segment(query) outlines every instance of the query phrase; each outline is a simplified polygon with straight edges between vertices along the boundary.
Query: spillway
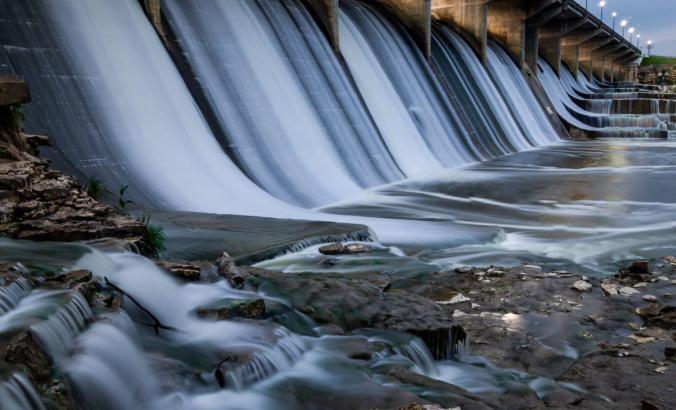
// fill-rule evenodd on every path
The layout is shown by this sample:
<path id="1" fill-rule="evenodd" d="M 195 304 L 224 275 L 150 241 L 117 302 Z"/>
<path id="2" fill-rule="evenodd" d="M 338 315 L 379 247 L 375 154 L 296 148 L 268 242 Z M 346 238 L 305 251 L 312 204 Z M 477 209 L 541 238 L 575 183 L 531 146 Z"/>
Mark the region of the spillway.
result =
<path id="1" fill-rule="evenodd" d="M 441 24 L 433 26 L 433 60 L 440 70 L 452 92 L 461 103 L 462 109 L 474 128 L 471 133 L 471 142 L 483 160 L 513 152 L 528 149 L 532 146 L 518 125 L 493 81 L 469 45 L 456 33 L 448 26 Z"/>
<path id="2" fill-rule="evenodd" d="M 411 37 L 393 18 L 387 18 L 384 11 L 374 6 L 350 0 L 342 2 L 340 21 L 341 49 L 350 70 L 391 151 L 409 176 L 444 165 L 455 166 L 476 160 L 467 141 L 463 138 L 465 131 L 441 85 Z"/>
<path id="3" fill-rule="evenodd" d="M 263 188 L 285 201 L 304 206 L 316 206 L 354 195 L 360 187 L 369 187 L 397 180 L 403 176 L 394 162 L 327 41 L 298 0 L 269 1 L 223 0 L 204 2 L 171 1 L 165 2 L 165 9 L 170 25 L 185 53 L 228 139 L 227 143 L 246 173 Z"/>
<path id="4" fill-rule="evenodd" d="M 50 134 L 59 152 L 58 162 L 69 164 L 86 176 L 100 179 L 113 191 L 127 184 L 132 197 L 142 203 L 159 208 L 254 214 L 274 211 L 284 213 L 287 206 L 264 193 L 236 167 L 216 142 L 178 72 L 149 23 L 137 1 L 127 0 L 112 2 L 103 0 L 79 1 L 10 0 L 3 2 L 0 30 L 3 39 L 11 41 L 3 45 L 0 60 L 3 71 L 23 74 L 31 85 L 34 103 L 27 108 L 28 130 Z"/>

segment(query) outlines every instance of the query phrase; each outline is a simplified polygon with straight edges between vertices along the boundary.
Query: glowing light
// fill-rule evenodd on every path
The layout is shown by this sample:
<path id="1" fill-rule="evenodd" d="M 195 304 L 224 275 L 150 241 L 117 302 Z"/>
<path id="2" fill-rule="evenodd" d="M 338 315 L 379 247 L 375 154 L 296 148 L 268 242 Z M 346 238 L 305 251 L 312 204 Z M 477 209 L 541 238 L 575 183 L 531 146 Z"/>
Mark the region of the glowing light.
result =
<path id="1" fill-rule="evenodd" d="M 628 23 L 628 21 L 626 20 L 622 20 L 620 24 L 623 27 L 627 25 Z"/>
<path id="2" fill-rule="evenodd" d="M 628 32 L 631 34 L 632 33 L 634 33 L 635 29 L 634 27 L 630 27 Z"/>
<path id="3" fill-rule="evenodd" d="M 607 2 L 604 0 L 603 0 L 599 2 L 599 7 L 603 8 L 604 7 L 606 6 Z"/>
<path id="4" fill-rule="evenodd" d="M 617 17 L 618 13 L 617 12 L 613 12 L 612 15 L 612 17 L 615 17 L 613 18 Z"/>

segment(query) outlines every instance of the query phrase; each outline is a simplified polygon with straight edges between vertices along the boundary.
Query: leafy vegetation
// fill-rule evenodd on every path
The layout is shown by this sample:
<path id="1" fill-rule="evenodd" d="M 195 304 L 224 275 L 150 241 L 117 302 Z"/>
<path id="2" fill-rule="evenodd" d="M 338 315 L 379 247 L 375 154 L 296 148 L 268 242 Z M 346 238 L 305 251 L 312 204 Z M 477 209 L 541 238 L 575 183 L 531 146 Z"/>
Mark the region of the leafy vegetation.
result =
<path id="1" fill-rule="evenodd" d="M 98 200 L 101 196 L 105 190 L 105 186 L 101 180 L 95 178 L 91 178 L 87 186 L 87 194 L 92 198 Z"/>
<path id="2" fill-rule="evenodd" d="M 160 252 L 165 251 L 165 246 L 166 236 L 162 227 L 158 225 L 152 224 L 150 219 L 150 215 L 145 214 L 138 220 L 145 225 L 147 232 L 147 244 L 152 250 L 156 257 L 158 257 Z"/>
<path id="3" fill-rule="evenodd" d="M 651 65 L 673 64 L 676 65 L 676 57 L 658 56 L 654 55 L 652 56 L 646 57 L 643 59 L 641 64 L 642 66 Z"/>
<path id="4" fill-rule="evenodd" d="M 18 130 L 22 130 L 24 125 L 25 117 L 23 105 L 12 105 L 10 108 L 12 116 L 14 128 Z"/>
<path id="5" fill-rule="evenodd" d="M 119 192 L 117 196 L 118 204 L 116 205 L 116 209 L 120 212 L 124 214 L 128 204 L 130 204 L 134 202 L 131 200 L 126 199 L 125 194 L 126 192 L 129 187 L 129 185 L 124 185 L 120 187 Z"/>

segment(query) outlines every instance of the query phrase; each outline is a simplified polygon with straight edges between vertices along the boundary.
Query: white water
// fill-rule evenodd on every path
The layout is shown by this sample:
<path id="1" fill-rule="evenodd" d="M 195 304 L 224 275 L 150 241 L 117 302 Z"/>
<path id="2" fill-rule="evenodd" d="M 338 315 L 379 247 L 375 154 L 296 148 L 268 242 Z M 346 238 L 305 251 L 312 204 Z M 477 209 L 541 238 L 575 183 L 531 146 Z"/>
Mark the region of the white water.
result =
<path id="1" fill-rule="evenodd" d="M 442 164 L 434 157 L 417 127 L 409 109 L 400 97 L 358 26 L 354 23 L 346 12 L 341 10 L 340 17 L 340 27 L 341 49 L 350 70 L 365 101 L 383 136 L 390 151 L 400 167 L 409 178 L 414 176 L 440 169 Z"/>

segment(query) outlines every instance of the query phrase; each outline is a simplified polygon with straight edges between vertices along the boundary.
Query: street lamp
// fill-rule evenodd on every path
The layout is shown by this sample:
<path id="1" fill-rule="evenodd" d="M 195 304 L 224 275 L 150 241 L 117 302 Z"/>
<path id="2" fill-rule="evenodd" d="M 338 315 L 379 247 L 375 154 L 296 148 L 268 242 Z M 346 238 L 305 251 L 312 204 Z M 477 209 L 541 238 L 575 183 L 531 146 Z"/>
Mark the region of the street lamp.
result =
<path id="1" fill-rule="evenodd" d="M 607 3 L 605 0 L 603 0 L 599 2 L 599 7 L 601 8 L 601 12 L 600 19 L 602 23 L 603 21 L 603 15 L 604 9 Z"/>
<path id="2" fill-rule="evenodd" d="M 648 40 L 647 43 L 648 55 L 650 58 L 652 47 L 653 49 L 653 42 L 652 40 Z"/>
<path id="3" fill-rule="evenodd" d="M 640 42 L 641 34 L 639 33 L 637 33 L 637 47 L 640 48 Z"/>
<path id="4" fill-rule="evenodd" d="M 628 21 L 626 20 L 622 20 L 620 24 L 622 28 L 622 35 L 624 38 L 625 34 L 625 28 L 628 23 Z"/>
<path id="5" fill-rule="evenodd" d="M 618 14 L 617 12 L 613 12 L 612 14 L 613 20 L 613 31 L 615 31 L 615 28 L 616 18 Z"/>
<path id="6" fill-rule="evenodd" d="M 633 39 L 633 33 L 635 32 L 635 28 L 634 27 L 630 27 L 628 33 L 629 31 L 630 36 L 629 41 L 631 43 Z"/>

